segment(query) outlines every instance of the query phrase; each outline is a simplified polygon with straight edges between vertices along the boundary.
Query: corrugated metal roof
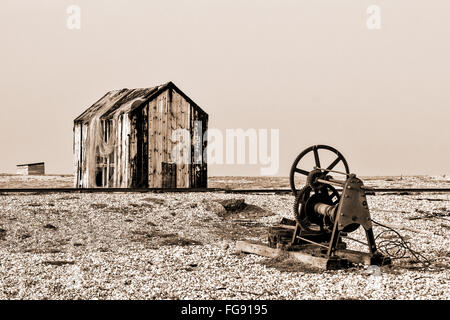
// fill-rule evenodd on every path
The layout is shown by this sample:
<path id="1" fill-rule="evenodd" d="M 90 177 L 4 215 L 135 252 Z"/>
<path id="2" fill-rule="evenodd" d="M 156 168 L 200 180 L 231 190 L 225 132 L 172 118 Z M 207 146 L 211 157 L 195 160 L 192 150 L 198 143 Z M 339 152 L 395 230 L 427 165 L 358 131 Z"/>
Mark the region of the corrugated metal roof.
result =
<path id="1" fill-rule="evenodd" d="M 110 91 L 101 98 L 74 120 L 76 122 L 80 121 L 85 122 L 90 120 L 95 116 L 104 119 L 111 118 L 118 112 L 129 112 L 139 107 L 143 103 L 147 102 L 154 97 L 155 97 L 162 91 L 170 87 L 172 87 L 185 97 L 185 98 L 202 112 L 205 112 L 199 107 L 171 82 L 169 82 L 159 86 L 148 88 L 125 89 Z"/>
<path id="2" fill-rule="evenodd" d="M 123 95 L 112 107 L 101 116 L 101 118 L 107 118 L 111 116 L 118 110 L 127 112 L 133 110 L 138 107 L 143 103 L 154 93 L 158 91 L 162 87 L 145 88 L 133 89 L 128 90 L 127 94 Z"/>
<path id="3" fill-rule="evenodd" d="M 112 106 L 124 96 L 129 92 L 129 89 L 124 89 L 118 90 L 111 91 L 106 94 L 80 115 L 73 121 L 88 121 L 94 116 L 101 110 L 108 106 Z"/>
<path id="4" fill-rule="evenodd" d="M 151 95 L 164 89 L 168 84 L 162 84 L 164 85 L 149 88 L 125 89 L 111 91 L 106 94 L 73 121 L 89 121 L 92 117 L 97 116 L 103 118 L 107 118 L 113 115 L 118 109 L 129 111 L 134 109 L 147 100 Z"/>

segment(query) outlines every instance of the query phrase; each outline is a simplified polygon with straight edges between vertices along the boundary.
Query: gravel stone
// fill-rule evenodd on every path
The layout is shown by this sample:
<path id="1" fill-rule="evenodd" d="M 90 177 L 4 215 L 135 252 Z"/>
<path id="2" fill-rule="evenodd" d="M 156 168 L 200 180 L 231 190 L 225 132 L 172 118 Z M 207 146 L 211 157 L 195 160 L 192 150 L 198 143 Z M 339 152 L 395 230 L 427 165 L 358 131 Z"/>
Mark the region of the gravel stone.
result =
<path id="1" fill-rule="evenodd" d="M 422 268 L 420 264 L 410 264 L 411 256 L 395 260 L 392 266 L 375 270 L 360 266 L 348 270 L 316 272 L 281 261 L 284 267 L 261 256 L 236 253 L 236 240 L 252 240 L 267 241 L 266 229 L 283 218 L 292 218 L 293 197 L 289 195 L 255 194 L 195 193 L 155 194 L 133 193 L 103 193 L 70 195 L 54 193 L 50 194 L 0 194 L 0 299 L 450 299 L 450 244 L 449 229 L 441 226 L 450 224 L 450 218 L 446 209 L 450 207 L 450 194 L 404 195 L 380 195 L 367 197 L 373 220 L 395 227 L 407 239 L 413 249 L 423 254 L 431 263 L 430 267 Z M 244 199 L 246 204 L 272 213 L 250 216 L 255 223 L 244 223 L 249 217 L 229 215 L 225 217 L 217 213 L 225 209 L 217 201 L 222 200 Z M 366 239 L 361 227 L 350 236 L 360 240 Z M 361 245 L 348 241 L 349 248 L 366 251 Z M 387 186 L 418 182 L 406 180 L 402 182 L 383 182 Z M 58 227 L 55 229 L 43 228 L 47 223 Z M 369 180 L 369 184 L 380 185 L 380 181 Z M 431 180 L 430 185 L 439 186 L 437 180 Z M 383 229 L 375 226 L 375 235 Z M 429 182 L 417 178 L 424 186 Z"/>

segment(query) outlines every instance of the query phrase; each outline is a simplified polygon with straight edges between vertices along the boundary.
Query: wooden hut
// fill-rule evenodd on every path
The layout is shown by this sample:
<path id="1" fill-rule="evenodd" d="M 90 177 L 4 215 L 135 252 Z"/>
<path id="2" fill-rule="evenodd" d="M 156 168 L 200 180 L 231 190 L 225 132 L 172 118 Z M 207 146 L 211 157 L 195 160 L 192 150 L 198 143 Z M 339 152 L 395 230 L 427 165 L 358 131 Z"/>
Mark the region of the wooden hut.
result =
<path id="1" fill-rule="evenodd" d="M 17 165 L 17 174 L 22 175 L 45 175 L 45 164 L 44 162 L 41 162 L 37 163 L 21 164 Z"/>
<path id="2" fill-rule="evenodd" d="M 115 90 L 109 92 L 74 120 L 74 139 L 73 143 L 75 176 L 75 187 L 84 188 L 106 187 L 119 188 L 202 188 L 207 187 L 207 166 L 204 153 L 207 138 L 203 139 L 208 126 L 208 115 L 173 83 L 170 82 L 160 86 L 149 88 Z M 190 144 L 177 152 L 180 141 Z"/>

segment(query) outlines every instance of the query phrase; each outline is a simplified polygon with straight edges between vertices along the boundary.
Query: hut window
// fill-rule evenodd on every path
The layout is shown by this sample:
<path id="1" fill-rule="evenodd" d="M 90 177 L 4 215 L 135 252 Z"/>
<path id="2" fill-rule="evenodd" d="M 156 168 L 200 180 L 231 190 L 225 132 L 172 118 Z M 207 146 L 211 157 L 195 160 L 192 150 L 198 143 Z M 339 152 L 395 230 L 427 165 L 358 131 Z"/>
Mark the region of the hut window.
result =
<path id="1" fill-rule="evenodd" d="M 106 143 L 108 142 L 111 136 L 111 131 L 112 127 L 111 124 L 111 120 L 106 120 L 102 121 L 102 134 Z"/>
<path id="2" fill-rule="evenodd" d="M 114 185 L 114 173 L 115 161 L 114 152 L 107 155 L 103 155 L 100 153 L 99 146 L 97 146 L 96 157 L 96 162 L 97 166 L 95 178 L 95 183 L 97 187 L 110 187 Z M 110 142 L 112 135 L 113 126 L 112 125 L 112 120 L 102 120 L 101 123 L 101 139 L 106 143 Z"/>
<path id="3" fill-rule="evenodd" d="M 95 177 L 96 185 L 98 187 L 102 187 L 103 185 L 103 172 L 102 168 L 99 168 L 98 166 Z"/>

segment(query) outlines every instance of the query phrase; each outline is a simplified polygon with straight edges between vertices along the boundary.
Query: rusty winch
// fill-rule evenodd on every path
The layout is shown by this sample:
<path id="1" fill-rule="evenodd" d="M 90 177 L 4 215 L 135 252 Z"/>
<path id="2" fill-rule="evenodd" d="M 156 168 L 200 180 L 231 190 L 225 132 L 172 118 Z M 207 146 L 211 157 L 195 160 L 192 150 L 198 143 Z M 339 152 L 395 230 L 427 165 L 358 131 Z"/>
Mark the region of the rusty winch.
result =
<path id="1" fill-rule="evenodd" d="M 305 244 L 314 245 L 322 249 L 321 251 L 329 258 L 335 257 L 339 250 L 346 247 L 342 239 L 362 226 L 365 231 L 371 264 L 385 264 L 390 263 L 390 259 L 377 251 L 368 204 L 366 197 L 366 192 L 373 192 L 371 188 L 364 185 L 362 180 L 350 172 L 348 164 L 344 157 L 338 150 L 326 145 L 315 145 L 306 149 L 298 155 L 292 166 L 290 174 L 290 183 L 295 199 L 294 206 L 295 226 L 291 238 L 287 237 L 285 232 L 277 233 L 284 225 L 270 229 L 269 242 L 270 247 L 293 247 Z M 320 154 L 321 150 L 335 154 L 335 159 L 325 167 L 321 163 Z M 302 160 L 308 157 L 308 153 L 313 155 L 314 167 L 309 170 L 305 170 L 302 165 Z M 306 184 L 298 190 L 296 183 L 298 175 L 306 177 Z M 344 171 L 333 170 L 339 165 L 343 167 Z M 287 224 L 293 227 L 294 223 L 284 220 Z M 344 178 L 335 179 L 336 174 Z"/>
<path id="2" fill-rule="evenodd" d="M 283 219 L 280 224 L 269 228 L 269 247 L 260 247 L 256 244 L 242 242 L 238 244 L 242 251 L 270 256 L 274 256 L 282 250 L 301 261 L 328 269 L 344 268 L 353 263 L 361 263 L 369 265 L 382 265 L 391 263 L 391 259 L 377 250 L 366 194 L 373 193 L 373 189 L 364 185 L 363 181 L 350 172 L 348 164 L 343 155 L 334 148 L 324 145 L 315 145 L 306 149 L 298 155 L 292 166 L 290 174 L 290 185 L 295 198 L 293 209 L 295 220 Z M 344 239 L 351 239 L 368 247 L 368 252 L 347 250 Z M 350 233 L 354 232 L 361 227 L 364 228 L 367 242 L 348 237 Z M 326 166 L 322 162 L 320 155 L 328 153 L 328 162 Z M 309 157 L 310 168 L 304 167 Z M 338 171 L 339 167 L 343 170 Z"/>

